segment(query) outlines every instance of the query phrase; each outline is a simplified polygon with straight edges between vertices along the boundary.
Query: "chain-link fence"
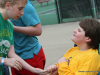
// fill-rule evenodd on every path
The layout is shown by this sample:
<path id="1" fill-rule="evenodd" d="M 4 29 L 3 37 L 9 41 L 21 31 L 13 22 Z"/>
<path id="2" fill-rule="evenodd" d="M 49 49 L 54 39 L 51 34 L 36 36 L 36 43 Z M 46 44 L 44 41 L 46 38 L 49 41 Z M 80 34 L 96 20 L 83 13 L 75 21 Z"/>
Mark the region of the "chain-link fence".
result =
<path id="1" fill-rule="evenodd" d="M 73 21 L 82 20 L 84 18 L 100 18 L 100 0 L 55 0 L 56 4 L 56 5 L 58 16 L 59 23 L 64 22 L 64 19 L 66 19 L 65 22 L 69 21 Z"/>

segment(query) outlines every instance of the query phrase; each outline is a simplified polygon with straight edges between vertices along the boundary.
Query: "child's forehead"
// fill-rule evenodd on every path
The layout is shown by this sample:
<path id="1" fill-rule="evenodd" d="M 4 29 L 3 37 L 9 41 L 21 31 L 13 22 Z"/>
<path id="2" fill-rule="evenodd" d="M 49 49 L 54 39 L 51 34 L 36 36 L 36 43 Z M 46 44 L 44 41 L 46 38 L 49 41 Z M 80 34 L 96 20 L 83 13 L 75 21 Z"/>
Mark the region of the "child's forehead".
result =
<path id="1" fill-rule="evenodd" d="M 19 0 L 13 5 L 17 5 L 21 7 L 24 7 L 26 3 L 25 0 Z"/>
<path id="2" fill-rule="evenodd" d="M 19 3 L 20 2 L 28 3 L 27 2 L 27 0 L 19 0 L 15 1 Z"/>
<path id="3" fill-rule="evenodd" d="M 78 28 L 81 29 L 83 28 L 79 26 Z"/>
<path id="4" fill-rule="evenodd" d="M 78 29 L 83 30 L 85 30 L 80 26 L 79 25 Z"/>
<path id="5" fill-rule="evenodd" d="M 11 0 L 11 5 L 19 4 L 20 3 L 21 4 L 22 3 L 26 4 L 27 2 L 27 0 L 13 0 L 12 2 Z"/>
<path id="6" fill-rule="evenodd" d="M 19 0 L 17 1 L 23 2 L 27 2 L 27 0 Z"/>

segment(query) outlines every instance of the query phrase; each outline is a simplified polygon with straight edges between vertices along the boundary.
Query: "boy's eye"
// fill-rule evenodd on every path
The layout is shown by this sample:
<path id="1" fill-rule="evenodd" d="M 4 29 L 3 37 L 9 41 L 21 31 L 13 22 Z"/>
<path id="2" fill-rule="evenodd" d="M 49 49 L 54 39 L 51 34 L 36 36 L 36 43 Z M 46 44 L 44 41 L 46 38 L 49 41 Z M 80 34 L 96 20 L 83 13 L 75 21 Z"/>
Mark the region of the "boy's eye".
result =
<path id="1" fill-rule="evenodd" d="M 19 8 L 19 10 L 23 10 L 21 9 Z"/>
<path id="2" fill-rule="evenodd" d="M 78 29 L 79 32 L 82 32 L 80 31 L 82 30 Z"/>

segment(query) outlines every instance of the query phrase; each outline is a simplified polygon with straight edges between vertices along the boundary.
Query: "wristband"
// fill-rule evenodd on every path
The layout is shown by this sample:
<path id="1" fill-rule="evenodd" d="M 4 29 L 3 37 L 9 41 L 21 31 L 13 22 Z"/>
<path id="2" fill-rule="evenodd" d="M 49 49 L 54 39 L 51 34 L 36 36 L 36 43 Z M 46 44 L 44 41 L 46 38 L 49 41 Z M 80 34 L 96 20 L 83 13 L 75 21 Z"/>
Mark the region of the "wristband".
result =
<path id="1" fill-rule="evenodd" d="M 4 61 L 5 58 L 3 56 L 0 64 L 1 65 L 3 65 Z"/>

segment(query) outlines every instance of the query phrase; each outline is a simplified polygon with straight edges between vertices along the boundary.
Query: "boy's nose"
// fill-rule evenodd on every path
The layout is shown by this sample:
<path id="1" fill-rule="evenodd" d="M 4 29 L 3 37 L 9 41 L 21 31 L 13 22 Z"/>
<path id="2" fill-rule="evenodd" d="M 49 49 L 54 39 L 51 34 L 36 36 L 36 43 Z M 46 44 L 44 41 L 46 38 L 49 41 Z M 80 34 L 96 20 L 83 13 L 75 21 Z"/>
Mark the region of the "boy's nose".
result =
<path id="1" fill-rule="evenodd" d="M 72 32 L 76 33 L 76 29 Z"/>
<path id="2" fill-rule="evenodd" d="M 19 14 L 24 15 L 24 12 L 23 11 Z"/>

